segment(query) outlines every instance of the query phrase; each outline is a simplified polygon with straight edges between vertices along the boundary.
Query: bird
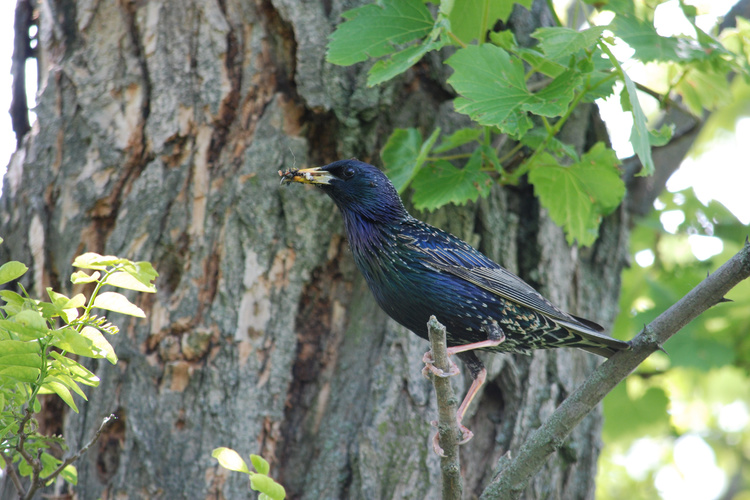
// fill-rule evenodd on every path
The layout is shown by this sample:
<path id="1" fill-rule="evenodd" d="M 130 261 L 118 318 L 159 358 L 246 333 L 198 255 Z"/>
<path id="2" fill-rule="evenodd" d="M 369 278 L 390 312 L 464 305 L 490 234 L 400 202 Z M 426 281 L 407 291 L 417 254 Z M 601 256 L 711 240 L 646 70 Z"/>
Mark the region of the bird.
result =
<path id="1" fill-rule="evenodd" d="M 378 305 L 394 320 L 422 338 L 428 339 L 427 320 L 433 315 L 445 326 L 449 356 L 456 355 L 468 369 L 473 381 L 457 411 L 457 421 L 462 433 L 460 443 L 466 443 L 474 435 L 461 423 L 469 405 L 486 378 L 486 369 L 476 354 L 477 350 L 496 352 L 531 354 L 531 350 L 564 347 L 575 347 L 607 358 L 630 347 L 629 343 L 608 336 L 602 327 L 592 321 L 564 312 L 520 278 L 493 261 L 467 243 L 447 232 L 419 220 L 408 213 L 397 191 L 386 175 L 373 165 L 354 159 L 346 159 L 318 167 L 280 171 L 281 184 L 303 183 L 316 186 L 331 198 L 341 212 L 348 241 L 356 265 L 364 277 Z M 454 363 L 448 374 L 434 367 L 429 350 L 424 358 L 426 370 L 440 376 L 449 376 L 458 372 Z M 436 437 L 435 451 L 441 454 Z"/>

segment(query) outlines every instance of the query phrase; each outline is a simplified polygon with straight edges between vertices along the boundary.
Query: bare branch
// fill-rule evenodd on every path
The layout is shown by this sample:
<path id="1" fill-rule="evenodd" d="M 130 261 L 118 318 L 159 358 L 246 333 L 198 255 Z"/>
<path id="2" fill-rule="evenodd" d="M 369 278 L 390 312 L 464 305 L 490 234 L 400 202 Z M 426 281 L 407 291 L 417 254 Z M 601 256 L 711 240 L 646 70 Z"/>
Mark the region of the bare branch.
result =
<path id="1" fill-rule="evenodd" d="M 743 280 L 750 276 L 750 245 L 747 241 L 742 250 L 646 327 L 633 341 L 631 350 L 619 352 L 597 368 L 587 380 L 560 405 L 549 419 L 523 444 L 515 457 L 499 466 L 495 476 L 481 496 L 483 500 L 498 499 L 514 499 L 519 497 L 525 489 L 531 477 L 539 471 L 551 454 L 558 449 L 575 426 L 620 382 L 651 354 L 662 346 L 669 338 L 704 311 L 722 301 L 726 293 Z"/>
<path id="2" fill-rule="evenodd" d="M 63 461 L 54 471 L 44 478 L 39 478 L 37 474 L 30 487 L 24 498 L 30 500 L 38 489 L 50 480 L 56 478 L 66 467 L 79 459 L 98 439 L 108 423 L 117 418 L 114 414 L 111 414 L 104 418 L 99 428 L 90 441 L 74 454 Z"/>
<path id="3" fill-rule="evenodd" d="M 55 477 L 62 472 L 63 469 L 69 465 L 75 462 L 98 440 L 104 429 L 110 422 L 118 418 L 113 414 L 111 414 L 104 418 L 98 430 L 91 440 L 75 454 L 67 458 L 61 463 L 57 469 L 44 479 L 45 482 Z"/>
<path id="4" fill-rule="evenodd" d="M 23 485 L 16 471 L 10 458 L 4 453 L 0 453 L 5 463 L 5 469 L 6 473 L 10 478 L 20 497 L 22 497 L 25 493 Z"/>
<path id="5" fill-rule="evenodd" d="M 441 458 L 442 495 L 443 500 L 460 500 L 462 496 L 462 482 L 458 449 L 458 442 L 460 433 L 456 418 L 458 405 L 449 377 L 431 376 L 437 395 L 438 417 L 438 431 L 440 446 L 444 452 Z M 450 361 L 447 353 L 446 328 L 438 322 L 434 315 L 427 323 L 434 367 L 446 373 L 450 372 Z"/>

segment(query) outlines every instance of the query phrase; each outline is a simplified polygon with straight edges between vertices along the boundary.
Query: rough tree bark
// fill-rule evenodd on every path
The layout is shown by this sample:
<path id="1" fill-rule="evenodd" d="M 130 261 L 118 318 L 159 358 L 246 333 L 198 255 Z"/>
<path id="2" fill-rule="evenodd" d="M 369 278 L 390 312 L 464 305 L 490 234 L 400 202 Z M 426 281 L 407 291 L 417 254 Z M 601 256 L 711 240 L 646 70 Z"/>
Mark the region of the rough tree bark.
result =
<path id="1" fill-rule="evenodd" d="M 377 308 L 347 249 L 340 218 L 330 200 L 311 189 L 280 189 L 276 170 L 354 157 L 379 164 L 377 151 L 395 126 L 453 129 L 465 119 L 452 112 L 444 71 L 435 59 L 425 61 L 401 79 L 379 88 L 365 87 L 365 67 L 337 68 L 324 62 L 326 37 L 353 2 L 273 0 L 60 0 L 38 3 L 40 86 L 36 123 L 11 161 L 0 202 L 0 256 L 30 263 L 33 293 L 42 296 L 46 286 L 71 292 L 67 279 L 73 257 L 88 250 L 152 262 L 160 273 L 157 296 L 137 297 L 149 320 L 116 319 L 122 328 L 113 344 L 122 361 L 92 365 L 102 381 L 78 414 L 65 414 L 65 435 L 73 449 L 87 441 L 103 417 L 114 411 L 119 417 L 79 465 L 78 498 L 246 498 L 249 487 L 244 476 L 220 469 L 209 454 L 218 445 L 265 456 L 292 498 L 439 498 L 438 458 L 431 453 L 431 421 L 436 415 L 431 384 L 419 374 L 426 343 L 393 323 Z M 527 186 L 494 190 L 489 198 L 463 208 L 447 208 L 425 219 L 473 243 L 569 311 L 610 326 L 616 313 L 620 273 L 627 260 L 627 216 L 623 209 L 603 221 L 598 242 L 590 249 L 569 248 L 560 229 L 546 217 Z M 581 351 L 561 350 L 518 356 L 489 356 L 489 381 L 467 422 L 476 437 L 461 449 L 466 492 L 477 495 L 489 480 L 495 462 L 503 453 L 515 450 L 600 360 Z M 602 416 L 590 414 L 525 492 L 527 498 L 593 498 Z M 591 108 L 581 108 L 566 130 L 566 139 L 583 148 L 602 138 L 600 121 Z M 517 7 L 511 25 L 521 40 L 546 18 L 540 1 L 531 13 Z"/>

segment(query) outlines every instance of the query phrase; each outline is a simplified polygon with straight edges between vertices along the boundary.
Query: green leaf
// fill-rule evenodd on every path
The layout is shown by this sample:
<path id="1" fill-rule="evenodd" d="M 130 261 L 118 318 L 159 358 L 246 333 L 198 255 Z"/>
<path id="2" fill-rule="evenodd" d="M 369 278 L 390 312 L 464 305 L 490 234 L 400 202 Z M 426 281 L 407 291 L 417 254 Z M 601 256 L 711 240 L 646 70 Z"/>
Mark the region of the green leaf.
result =
<path id="1" fill-rule="evenodd" d="M 64 328 L 57 331 L 52 344 L 62 350 L 75 354 L 91 358 L 105 358 L 115 365 L 117 361 L 117 357 L 111 345 L 101 333 L 98 329 L 86 325 L 80 333 L 72 328 Z"/>
<path id="2" fill-rule="evenodd" d="M 4 329 L 17 335 L 19 340 L 33 340 L 41 338 L 47 335 L 49 331 L 45 320 L 39 312 L 27 309 L 21 311 L 5 320 L 0 320 L 0 329 Z"/>
<path id="3" fill-rule="evenodd" d="M 532 149 L 536 150 L 542 145 L 544 141 L 547 141 L 546 149 L 554 155 L 559 157 L 564 155 L 576 162 L 579 162 L 579 157 L 574 147 L 561 141 L 555 137 L 548 138 L 548 132 L 540 127 L 536 127 L 521 137 L 521 142 Z"/>
<path id="4" fill-rule="evenodd" d="M 705 64 L 698 70 L 690 70 L 675 84 L 675 90 L 682 96 L 685 103 L 696 116 L 701 116 L 704 109 L 715 110 L 732 102 L 733 98 L 726 72 L 714 70 Z"/>
<path id="5" fill-rule="evenodd" d="M 77 470 L 75 466 L 71 464 L 69 464 L 61 471 L 60 476 L 67 482 L 73 485 L 77 485 L 78 475 Z"/>
<path id="6" fill-rule="evenodd" d="M 663 37 L 658 34 L 652 22 L 638 19 L 631 15 L 618 14 L 608 28 L 634 49 L 637 58 L 643 62 L 656 61 L 667 61 L 686 62 L 706 59 L 710 57 L 695 40 L 682 37 Z"/>
<path id="7" fill-rule="evenodd" d="M 132 303 L 123 295 L 116 292 L 105 292 L 96 296 L 93 306 L 99 308 L 111 311 L 142 318 L 146 317 L 144 312 L 139 307 Z"/>
<path id="8" fill-rule="evenodd" d="M 156 293 L 156 287 L 152 284 L 147 285 L 135 277 L 130 272 L 118 271 L 109 275 L 104 282 L 104 284 L 126 289 L 149 293 Z"/>
<path id="9" fill-rule="evenodd" d="M 26 342 L 18 340 L 2 340 L 0 343 L 0 357 L 13 354 L 19 354 L 40 353 L 40 344 L 37 342 Z"/>
<path id="10" fill-rule="evenodd" d="M 674 124 L 664 124 L 658 131 L 656 130 L 649 131 L 649 139 L 650 143 L 653 147 L 657 147 L 666 145 L 670 141 L 673 136 L 675 128 Z"/>
<path id="11" fill-rule="evenodd" d="M 552 78 L 556 78 L 566 71 L 568 68 L 564 65 L 547 58 L 543 53 L 533 48 L 518 47 L 513 52 L 530 65 L 532 70 L 533 71 L 541 73 Z"/>
<path id="12" fill-rule="evenodd" d="M 413 182 L 414 193 L 413 200 L 416 208 L 420 210 L 433 210 L 449 203 L 461 205 L 470 200 L 475 202 L 481 194 L 484 198 L 489 192 L 492 181 L 486 172 L 481 171 L 481 150 L 478 149 L 464 168 L 458 169 L 445 160 L 439 160 L 423 168 L 415 178 Z"/>
<path id="13" fill-rule="evenodd" d="M 151 263 L 146 261 L 133 262 L 127 261 L 127 264 L 122 267 L 122 270 L 128 273 L 143 284 L 145 286 L 149 288 L 153 287 L 152 281 L 153 281 L 158 277 L 158 273 L 153 267 Z M 153 288 L 154 292 L 155 288 Z"/>
<path id="14" fill-rule="evenodd" d="M 396 51 L 396 46 L 428 35 L 433 28 L 434 21 L 428 9 L 421 0 L 384 0 L 379 4 L 371 4 L 344 12 L 342 16 L 347 19 L 330 35 L 326 59 L 333 64 L 347 66 L 372 58 L 378 58 Z"/>
<path id="15" fill-rule="evenodd" d="M 83 384 L 94 387 L 99 386 L 100 379 L 94 374 L 75 360 L 62 355 L 61 353 L 54 351 L 50 351 L 51 357 L 76 381 Z"/>
<path id="16" fill-rule="evenodd" d="M 635 152 L 644 167 L 638 175 L 643 176 L 649 176 L 653 174 L 655 170 L 655 166 L 652 158 L 650 136 L 647 125 L 647 119 L 640 105 L 637 94 L 637 90 L 634 83 L 623 70 L 622 75 L 626 87 L 623 90 L 623 99 L 627 97 L 633 117 L 633 126 L 631 131 L 630 140 Z"/>
<path id="17" fill-rule="evenodd" d="M 237 452 L 232 449 L 224 447 L 220 447 L 213 450 L 212 457 L 217 459 L 221 466 L 229 470 L 251 474 L 245 462 Z"/>
<path id="18" fill-rule="evenodd" d="M 438 154 L 457 148 L 470 142 L 478 140 L 482 133 L 482 129 L 478 128 L 463 128 L 456 131 L 447 137 L 443 138 L 438 146 L 434 148 L 433 153 Z"/>
<path id="19" fill-rule="evenodd" d="M 423 144 L 421 133 L 416 129 L 411 128 L 407 129 L 397 129 L 392 133 L 381 154 L 386 170 L 385 172 L 399 193 L 403 193 L 424 163 L 439 135 L 440 129 L 435 129 L 429 138 Z"/>
<path id="20" fill-rule="evenodd" d="M 68 375 L 57 370 L 51 370 L 49 376 L 45 381 L 53 381 L 58 382 L 73 390 L 77 394 L 83 398 L 84 400 L 88 400 L 85 394 L 74 380 Z"/>
<path id="21" fill-rule="evenodd" d="M 258 455 L 252 454 L 250 456 L 251 462 L 254 468 L 259 474 L 268 475 L 269 469 L 270 471 L 270 466 L 268 462 L 262 457 Z"/>
<path id="22" fill-rule="evenodd" d="M 28 270 L 27 266 L 20 262 L 14 261 L 9 261 L 0 266 L 0 284 L 6 283 L 16 279 L 22 276 Z"/>
<path id="23" fill-rule="evenodd" d="M 451 9 L 447 12 L 451 28 L 451 32 L 465 44 L 469 44 L 474 40 L 483 40 L 486 33 L 482 33 L 482 29 L 491 30 L 498 20 L 507 21 L 516 2 L 530 9 L 531 0 L 525 0 L 517 2 L 509 0 L 500 1 L 486 0 L 455 0 Z"/>
<path id="24" fill-rule="evenodd" d="M 38 342 L 25 342 L 17 340 L 2 340 L 0 343 L 0 379 L 6 377 L 11 378 L 20 382 L 29 383 L 36 382 L 39 376 L 42 363 L 42 359 L 40 355 L 40 346 Z"/>
<path id="25" fill-rule="evenodd" d="M 258 491 L 265 494 L 273 500 L 283 500 L 286 495 L 285 489 L 279 484 L 271 478 L 265 475 L 259 474 L 253 474 L 251 477 L 251 486 L 253 490 Z"/>
<path id="26" fill-rule="evenodd" d="M 3 306 L 3 309 L 10 315 L 14 315 L 23 310 L 26 303 L 26 299 L 15 292 L 8 290 L 0 290 L 0 297 L 6 302 L 6 306 Z"/>
<path id="27" fill-rule="evenodd" d="M 35 352 L 36 353 L 2 353 L 0 356 L 0 366 L 16 366 L 37 368 L 41 368 L 41 358 L 39 354 Z M 0 344 L 4 347 L 4 344 Z"/>
<path id="28" fill-rule="evenodd" d="M 52 473 L 59 465 L 62 461 L 58 459 L 46 452 L 42 452 L 40 458 L 43 467 L 40 476 L 42 477 L 46 476 Z"/>
<path id="29" fill-rule="evenodd" d="M 73 309 L 86 306 L 85 305 L 86 300 L 84 294 L 78 294 L 71 299 L 64 295 L 56 292 L 51 287 L 47 287 L 46 290 L 53 304 L 58 310 Z"/>
<path id="30" fill-rule="evenodd" d="M 608 149 L 601 143 L 597 143 L 591 150 L 582 156 L 581 161 L 568 166 L 562 166 L 548 153 L 540 154 L 530 166 L 529 181 L 533 184 L 535 192 L 553 220 L 565 229 L 567 241 L 570 245 L 577 240 L 580 245 L 589 246 L 595 241 L 602 216 L 609 214 L 618 206 L 624 196 L 625 188 L 616 165 L 619 163 L 614 152 Z"/>
<path id="31" fill-rule="evenodd" d="M 527 113 L 551 117 L 560 115 L 566 111 L 581 81 L 580 73 L 573 71 L 566 71 L 538 93 L 530 93 L 525 82 L 525 71 L 521 60 L 510 56 L 504 49 L 488 44 L 480 46 L 470 46 L 459 50 L 446 61 L 455 71 L 448 81 L 460 95 L 454 102 L 456 111 L 467 114 L 481 125 L 496 126 L 503 132 L 518 136 L 529 130 L 533 125 Z"/>
<path id="32" fill-rule="evenodd" d="M 118 359 L 112 346 L 109 341 L 105 338 L 99 330 L 94 327 L 86 326 L 82 329 L 81 335 L 87 339 L 93 344 L 97 357 L 104 357 L 113 365 L 117 363 Z"/>
<path id="33" fill-rule="evenodd" d="M 549 27 L 539 28 L 531 34 L 535 38 L 540 41 L 538 46 L 545 54 L 549 58 L 553 60 L 561 58 L 567 58 L 585 49 L 590 49 L 596 45 L 606 27 L 604 26 L 595 26 L 582 31 L 578 31 L 564 27 Z"/>
<path id="34" fill-rule="evenodd" d="M 416 44 L 394 54 L 391 57 L 379 60 L 375 63 L 368 73 L 367 85 L 371 87 L 389 80 L 402 73 L 418 62 L 427 53 L 434 50 L 439 50 L 448 43 L 443 38 L 430 37 L 422 43 Z"/>
<path id="35" fill-rule="evenodd" d="M 40 373 L 40 369 L 36 368 L 20 366 L 4 366 L 0 365 L 0 378 L 8 377 L 23 383 L 33 383 L 37 381 Z"/>
<path id="36" fill-rule="evenodd" d="M 79 413 L 69 389 L 65 385 L 58 381 L 54 380 L 46 380 L 39 391 L 40 394 L 45 393 L 55 393 L 72 409 L 77 413 Z"/>
<path id="37" fill-rule="evenodd" d="M 89 252 L 76 257 L 72 265 L 79 268 L 97 270 L 105 270 L 108 266 L 112 266 L 123 263 L 128 262 L 127 259 L 122 259 L 115 256 L 103 256 L 93 252 Z"/>
<path id="38" fill-rule="evenodd" d="M 83 271 L 75 271 L 71 276 L 71 282 L 74 284 L 82 284 L 91 283 L 97 281 L 101 274 L 97 271 L 90 275 Z"/>

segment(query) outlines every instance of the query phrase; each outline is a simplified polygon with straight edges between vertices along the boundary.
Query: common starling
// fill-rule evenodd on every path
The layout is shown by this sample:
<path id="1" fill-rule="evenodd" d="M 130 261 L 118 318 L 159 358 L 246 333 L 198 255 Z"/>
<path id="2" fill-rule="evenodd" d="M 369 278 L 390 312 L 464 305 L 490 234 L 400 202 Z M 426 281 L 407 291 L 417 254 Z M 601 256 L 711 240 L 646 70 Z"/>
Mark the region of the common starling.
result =
<path id="1" fill-rule="evenodd" d="M 378 304 L 392 318 L 422 338 L 428 339 L 427 322 L 432 314 L 445 326 L 449 354 L 456 354 L 469 369 L 474 380 L 457 413 L 457 419 L 463 434 L 463 443 L 473 436 L 461 423 L 468 406 L 486 377 L 486 370 L 473 350 L 529 354 L 532 349 L 575 347 L 606 357 L 629 347 L 628 343 L 607 336 L 599 324 L 563 312 L 525 282 L 455 236 L 418 220 L 408 213 L 390 180 L 374 166 L 353 159 L 337 161 L 326 166 L 280 172 L 282 185 L 294 182 L 316 185 L 331 197 L 342 213 L 349 243 L 357 266 L 364 276 Z M 430 370 L 437 371 L 431 364 L 429 351 L 424 360 Z"/>

